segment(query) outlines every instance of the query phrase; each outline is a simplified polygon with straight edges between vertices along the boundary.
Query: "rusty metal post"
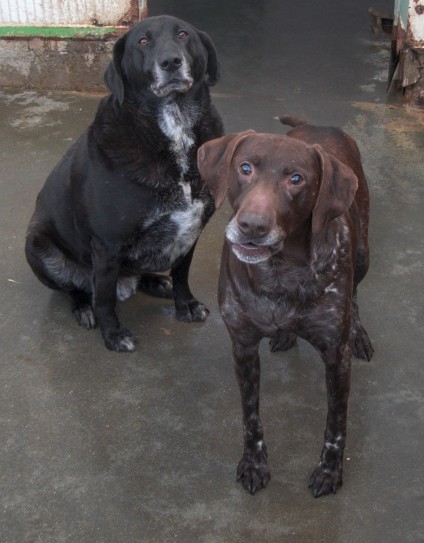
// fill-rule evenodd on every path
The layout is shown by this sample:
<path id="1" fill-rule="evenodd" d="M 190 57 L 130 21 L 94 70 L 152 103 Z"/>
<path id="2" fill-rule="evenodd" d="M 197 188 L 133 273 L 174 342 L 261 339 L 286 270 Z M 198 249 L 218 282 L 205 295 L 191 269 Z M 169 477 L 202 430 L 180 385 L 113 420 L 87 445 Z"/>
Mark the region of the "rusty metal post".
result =
<path id="1" fill-rule="evenodd" d="M 394 46 L 391 52 L 397 57 L 399 65 L 398 78 L 404 91 L 405 101 L 411 105 L 424 108 L 424 0 L 395 0 L 394 27 Z"/>

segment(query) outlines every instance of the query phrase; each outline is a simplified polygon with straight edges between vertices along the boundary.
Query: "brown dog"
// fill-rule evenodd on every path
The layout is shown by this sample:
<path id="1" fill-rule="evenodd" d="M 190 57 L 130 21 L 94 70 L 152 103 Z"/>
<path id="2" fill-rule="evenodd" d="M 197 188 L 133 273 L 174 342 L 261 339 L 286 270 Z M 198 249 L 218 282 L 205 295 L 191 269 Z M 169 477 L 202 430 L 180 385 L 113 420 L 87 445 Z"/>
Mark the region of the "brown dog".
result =
<path id="1" fill-rule="evenodd" d="M 342 485 L 342 467 L 346 433 L 347 404 L 350 385 L 351 354 L 369 360 L 374 350 L 359 318 L 356 297 L 357 286 L 367 272 L 369 259 L 367 238 L 369 207 L 369 195 L 357 145 L 347 134 L 336 128 L 315 127 L 293 117 L 283 117 L 281 122 L 296 127 L 286 135 L 259 134 L 252 131 L 230 135 L 205 143 L 198 151 L 199 171 L 214 195 L 216 207 L 221 205 L 227 192 L 234 215 L 227 227 L 219 283 L 219 302 L 222 315 L 231 336 L 236 373 L 241 393 L 244 425 L 244 452 L 236 474 L 246 490 L 253 493 L 266 485 L 270 478 L 261 422 L 259 418 L 259 391 L 260 369 L 258 346 L 263 337 L 271 338 L 271 350 L 286 350 L 293 346 L 298 336 L 310 342 L 320 353 L 325 364 L 328 401 L 328 411 L 324 445 L 319 463 L 312 474 L 309 485 L 315 497 L 334 492 Z"/>

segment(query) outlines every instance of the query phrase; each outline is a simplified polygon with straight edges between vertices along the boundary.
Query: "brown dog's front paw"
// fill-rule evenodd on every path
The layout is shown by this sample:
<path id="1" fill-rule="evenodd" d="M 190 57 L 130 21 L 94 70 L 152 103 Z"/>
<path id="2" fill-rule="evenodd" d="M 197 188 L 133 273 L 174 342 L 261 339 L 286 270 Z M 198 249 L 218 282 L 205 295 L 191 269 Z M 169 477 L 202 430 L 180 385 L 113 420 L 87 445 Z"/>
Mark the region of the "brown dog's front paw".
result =
<path id="1" fill-rule="evenodd" d="M 308 485 L 312 490 L 313 496 L 317 498 L 321 496 L 336 492 L 342 485 L 342 472 L 341 468 L 331 469 L 320 462 L 316 467 L 312 474 Z"/>
<path id="2" fill-rule="evenodd" d="M 209 314 L 209 311 L 204 304 L 201 303 L 194 299 L 179 305 L 176 309 L 176 316 L 178 320 L 185 322 L 204 322 Z"/>
<path id="3" fill-rule="evenodd" d="M 266 459 L 258 463 L 244 454 L 237 468 L 237 481 L 240 481 L 245 489 L 252 495 L 257 491 L 263 488 L 267 485 L 271 478 Z"/>

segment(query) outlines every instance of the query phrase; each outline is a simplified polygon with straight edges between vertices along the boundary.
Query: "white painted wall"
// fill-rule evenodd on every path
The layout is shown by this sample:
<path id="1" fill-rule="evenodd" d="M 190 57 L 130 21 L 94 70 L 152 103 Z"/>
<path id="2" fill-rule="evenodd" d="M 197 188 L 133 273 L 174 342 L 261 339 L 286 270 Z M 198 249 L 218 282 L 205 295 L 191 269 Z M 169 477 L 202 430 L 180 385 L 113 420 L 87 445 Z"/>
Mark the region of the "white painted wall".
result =
<path id="1" fill-rule="evenodd" d="M 130 0 L 0 0 L 0 24 L 45 25 L 90 25 L 94 19 L 103 25 L 114 25 L 130 10 Z M 147 0 L 139 0 L 140 14 L 145 10 Z"/>

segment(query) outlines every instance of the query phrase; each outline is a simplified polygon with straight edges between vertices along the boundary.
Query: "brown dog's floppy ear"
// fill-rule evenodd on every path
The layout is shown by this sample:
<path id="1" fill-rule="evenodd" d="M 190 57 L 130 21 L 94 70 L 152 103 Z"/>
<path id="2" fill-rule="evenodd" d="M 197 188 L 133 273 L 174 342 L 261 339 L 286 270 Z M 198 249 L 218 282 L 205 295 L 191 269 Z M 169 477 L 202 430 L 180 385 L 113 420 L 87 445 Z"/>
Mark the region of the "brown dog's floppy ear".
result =
<path id="1" fill-rule="evenodd" d="M 122 61 L 124 53 L 126 40 L 126 34 L 116 41 L 113 48 L 113 58 L 106 70 L 104 76 L 104 81 L 106 86 L 118 101 L 121 106 L 124 99 L 124 84 L 122 70 Z"/>
<path id="2" fill-rule="evenodd" d="M 319 234 L 330 221 L 341 215 L 348 210 L 352 203 L 358 186 L 358 180 L 352 169 L 334 157 L 328 154 L 318 145 L 314 145 L 320 161 L 321 167 L 321 178 L 319 191 L 312 215 L 312 231 L 313 235 Z"/>
<path id="3" fill-rule="evenodd" d="M 208 76 L 207 83 L 210 87 L 216 84 L 220 77 L 220 69 L 215 48 L 212 41 L 208 35 L 204 32 L 197 30 L 200 39 L 207 52 L 207 67 L 206 72 Z"/>
<path id="4" fill-rule="evenodd" d="M 228 182 L 229 166 L 235 151 L 240 143 L 255 131 L 250 130 L 245 132 L 224 136 L 205 143 L 198 150 L 197 157 L 198 169 L 203 180 L 211 191 L 215 201 L 215 208 L 218 209 L 222 204 L 225 199 L 228 187 Z"/>

